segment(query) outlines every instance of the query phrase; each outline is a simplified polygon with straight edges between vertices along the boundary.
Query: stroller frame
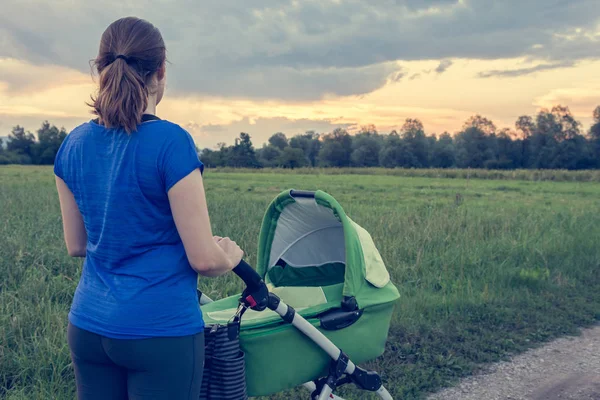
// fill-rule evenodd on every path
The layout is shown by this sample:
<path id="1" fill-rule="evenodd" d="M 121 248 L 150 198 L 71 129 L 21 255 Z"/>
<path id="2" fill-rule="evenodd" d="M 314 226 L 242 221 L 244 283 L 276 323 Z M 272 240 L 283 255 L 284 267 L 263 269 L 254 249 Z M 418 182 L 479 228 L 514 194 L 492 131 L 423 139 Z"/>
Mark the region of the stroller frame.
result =
<path id="1" fill-rule="evenodd" d="M 311 400 L 344 399 L 333 394 L 336 389 L 344 384 L 353 383 L 360 389 L 376 393 L 382 400 L 394 400 L 387 390 L 383 385 L 380 377 L 375 371 L 368 371 L 354 364 L 342 350 L 290 306 L 286 304 L 276 295 L 269 292 L 267 286 L 254 269 L 242 260 L 238 266 L 233 270 L 246 283 L 247 289 L 241 294 L 239 313 L 240 318 L 248 308 L 261 312 L 267 308 L 278 314 L 284 322 L 291 324 L 314 342 L 331 357 L 331 361 L 328 376 L 312 382 L 307 382 L 302 385 L 311 392 Z M 199 299 L 200 305 L 212 302 L 209 297 L 199 292 Z"/>

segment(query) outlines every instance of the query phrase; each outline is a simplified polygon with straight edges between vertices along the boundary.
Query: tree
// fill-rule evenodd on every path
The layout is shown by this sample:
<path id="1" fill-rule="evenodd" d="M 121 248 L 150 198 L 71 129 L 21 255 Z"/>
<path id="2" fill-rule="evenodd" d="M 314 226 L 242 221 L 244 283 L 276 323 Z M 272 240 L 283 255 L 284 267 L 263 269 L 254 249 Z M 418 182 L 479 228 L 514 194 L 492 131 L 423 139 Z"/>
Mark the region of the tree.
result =
<path id="1" fill-rule="evenodd" d="M 227 164 L 232 147 L 228 146 L 223 142 L 218 142 L 217 145 L 218 151 L 215 152 L 215 156 L 214 160 L 216 164 L 216 166 L 223 167 L 223 166 L 227 166 Z"/>
<path id="2" fill-rule="evenodd" d="M 280 132 L 273 134 L 268 140 L 269 144 L 281 150 L 288 146 L 288 140 L 284 133 Z"/>
<path id="3" fill-rule="evenodd" d="M 535 132 L 537 128 L 535 122 L 532 117 L 524 115 L 519 117 L 518 118 L 515 124 L 516 130 L 521 133 L 522 138 L 528 138 L 532 136 Z"/>
<path id="4" fill-rule="evenodd" d="M 341 128 L 336 128 L 332 133 L 325 136 L 323 143 L 318 156 L 319 164 L 326 167 L 346 167 L 350 166 L 350 157 L 352 150 L 352 139 L 346 130 Z"/>
<path id="5" fill-rule="evenodd" d="M 498 169 L 512 169 L 521 167 L 523 159 L 522 142 L 520 139 L 512 139 L 517 137 L 517 133 L 512 131 L 508 128 L 504 128 L 495 135 L 495 141 L 496 159 L 487 161 L 487 168 Z"/>
<path id="6" fill-rule="evenodd" d="M 553 107 L 551 111 L 557 122 L 560 126 L 559 135 L 556 139 L 560 141 L 569 139 L 573 139 L 580 134 L 581 123 L 577 121 L 571 113 L 568 107 L 558 105 Z"/>
<path id="7" fill-rule="evenodd" d="M 567 161 L 565 155 L 560 152 L 567 151 L 573 155 L 572 148 L 580 148 L 581 141 L 579 140 L 581 124 L 573 117 L 568 108 L 559 105 L 553 107 L 551 110 L 545 109 L 540 110 L 536 116 L 535 129 L 533 134 L 527 139 L 527 166 L 534 168 L 572 168 L 574 165 Z M 573 141 L 572 143 L 566 144 L 561 143 L 568 140 Z M 579 165 L 581 161 L 575 161 L 575 165 Z"/>
<path id="8" fill-rule="evenodd" d="M 431 160 L 431 166 L 437 168 L 449 168 L 455 165 L 455 151 L 454 144 L 452 136 L 449 133 L 445 132 L 433 143 L 433 150 Z"/>
<path id="9" fill-rule="evenodd" d="M 591 155 L 594 161 L 594 167 L 600 168 L 600 106 L 595 108 L 593 115 L 594 123 L 590 129 L 591 151 Z"/>
<path id="10" fill-rule="evenodd" d="M 319 165 L 325 167 L 346 167 L 350 166 L 349 152 L 342 144 L 336 141 L 330 140 L 326 140 L 323 144 L 319 152 L 318 158 L 319 160 Z"/>
<path id="11" fill-rule="evenodd" d="M 289 147 L 287 147 L 282 150 L 279 160 L 279 163 L 282 167 L 291 169 L 298 168 L 305 166 L 307 163 L 304 153 L 301 149 Z"/>
<path id="12" fill-rule="evenodd" d="M 494 123 L 490 120 L 478 114 L 471 117 L 467 120 L 463 126 L 463 132 L 470 128 L 474 128 L 486 135 L 493 135 L 496 131 L 496 127 Z"/>
<path id="13" fill-rule="evenodd" d="M 220 151 L 215 151 L 208 148 L 204 148 L 201 152 L 199 156 L 200 159 L 205 166 L 209 168 L 212 168 L 226 166 L 222 156 L 224 154 Z"/>
<path id="14" fill-rule="evenodd" d="M 380 135 L 374 125 L 364 125 L 358 134 L 351 136 L 345 129 L 339 128 L 326 135 L 321 135 L 313 131 L 287 138 L 283 132 L 274 133 L 260 149 L 254 150 L 249 133 L 242 132 L 231 146 L 219 142 L 216 149 L 196 149 L 202 162 L 209 167 L 225 166 L 254 168 L 263 166 L 293 168 L 320 165 L 326 167 L 371 167 L 379 165 L 390 168 L 448 168 L 452 167 L 508 169 L 519 168 L 560 168 L 573 169 L 600 168 L 600 105 L 593 112 L 593 123 L 588 132 L 582 135 L 581 125 L 571 113 L 568 107 L 556 105 L 550 109 L 542 109 L 533 116 L 522 115 L 515 121 L 514 130 L 506 128 L 498 129 L 492 121 L 480 115 L 475 115 L 465 121 L 463 129 L 453 137 L 446 132 L 438 137 L 434 134 L 426 135 L 422 121 L 412 118 L 406 119 L 399 133 L 393 130 L 389 135 Z M 45 121 L 37 131 L 37 137 L 20 126 L 15 126 L 6 141 L 0 140 L 0 164 L 21 163 L 52 164 L 61 145 L 67 135 L 66 131 Z"/>
<path id="15" fill-rule="evenodd" d="M 405 122 L 401 130 L 402 134 L 402 138 L 412 155 L 412 157 L 406 159 L 409 164 L 403 166 L 407 167 L 424 168 L 429 166 L 429 157 L 428 140 L 424 132 L 424 128 L 422 122 L 417 119 L 412 119 L 408 118 Z"/>
<path id="16" fill-rule="evenodd" d="M 353 166 L 362 167 L 374 167 L 379 165 L 379 154 L 383 140 L 379 134 L 378 134 L 373 125 L 362 128 L 360 133 L 353 137 L 352 142 L 352 152 L 350 158 Z"/>
<path id="17" fill-rule="evenodd" d="M 594 140 L 600 140 L 600 106 L 597 106 L 593 113 L 593 122 L 594 122 L 590 129 L 590 137 Z"/>
<path id="18" fill-rule="evenodd" d="M 30 132 L 25 132 L 24 128 L 18 125 L 12 129 L 11 133 L 8 137 L 7 144 L 7 149 L 9 152 L 13 152 L 25 157 L 28 161 L 28 163 L 31 163 L 31 150 L 35 143 L 35 139 L 34 135 Z"/>
<path id="19" fill-rule="evenodd" d="M 417 161 L 415 157 L 412 153 L 409 147 L 399 136 L 396 131 L 392 131 L 387 137 L 384 142 L 383 148 L 381 149 L 379 157 L 381 166 L 388 168 L 394 168 L 398 167 L 409 168 L 415 165 Z"/>
<path id="20" fill-rule="evenodd" d="M 309 131 L 304 134 L 293 136 L 289 141 L 290 146 L 293 148 L 298 148 L 302 150 L 305 156 L 308 161 L 309 166 L 313 167 L 317 165 L 318 157 L 319 152 L 321 147 L 321 143 L 319 134 L 313 131 Z"/>
<path id="21" fill-rule="evenodd" d="M 384 140 L 384 145 L 380 151 L 379 157 L 380 165 L 386 168 L 394 168 L 399 165 L 398 161 L 401 157 L 400 153 L 401 153 L 402 142 L 399 136 L 396 131 L 392 131 Z"/>
<path id="22" fill-rule="evenodd" d="M 401 130 L 405 135 L 409 133 L 422 132 L 424 131 L 424 127 L 422 123 L 419 119 L 415 119 L 407 118 L 405 121 Z"/>
<path id="23" fill-rule="evenodd" d="M 49 165 L 53 164 L 58 151 L 67 134 L 64 128 L 59 129 L 55 126 L 50 124 L 48 121 L 44 121 L 37 133 L 38 137 L 38 141 L 32 148 L 32 158 L 36 164 L 45 164 Z"/>
<path id="24" fill-rule="evenodd" d="M 255 151 L 252 144 L 250 135 L 246 133 L 242 132 L 239 138 L 236 138 L 234 146 L 228 149 L 227 166 L 235 167 L 256 168 L 260 166 L 256 157 Z"/>
<path id="25" fill-rule="evenodd" d="M 212 168 L 210 167 L 215 167 L 217 166 L 215 162 L 213 160 L 214 155 L 216 152 L 208 148 L 204 148 L 199 155 L 199 157 L 203 164 L 207 167 Z"/>
<path id="26" fill-rule="evenodd" d="M 556 122 L 554 117 L 548 109 L 541 109 L 535 117 L 535 129 L 530 137 L 526 139 L 527 163 L 527 167 L 532 168 L 549 168 L 552 164 L 552 160 L 557 150 L 557 144 L 556 137 L 560 135 L 557 133 L 561 128 Z"/>
<path id="27" fill-rule="evenodd" d="M 595 161 L 593 158 L 592 149 L 588 146 L 584 137 L 578 134 L 577 136 L 561 141 L 557 145 L 557 150 L 552 159 L 550 167 L 556 169 L 563 169 L 574 170 L 590 168 L 594 167 Z"/>
<path id="28" fill-rule="evenodd" d="M 492 145 L 494 137 L 488 135 L 478 127 L 466 125 L 468 128 L 461 132 L 456 137 L 456 163 L 459 168 L 486 168 L 486 163 L 495 160 L 495 153 Z"/>
<path id="29" fill-rule="evenodd" d="M 375 125 L 371 124 L 369 124 L 361 127 L 359 134 L 372 135 L 378 135 L 378 132 Z"/>
<path id="30" fill-rule="evenodd" d="M 261 165 L 265 167 L 276 167 L 280 165 L 280 158 L 282 154 L 282 150 L 275 146 L 270 144 L 271 145 L 264 145 L 257 153 L 257 157 Z"/>

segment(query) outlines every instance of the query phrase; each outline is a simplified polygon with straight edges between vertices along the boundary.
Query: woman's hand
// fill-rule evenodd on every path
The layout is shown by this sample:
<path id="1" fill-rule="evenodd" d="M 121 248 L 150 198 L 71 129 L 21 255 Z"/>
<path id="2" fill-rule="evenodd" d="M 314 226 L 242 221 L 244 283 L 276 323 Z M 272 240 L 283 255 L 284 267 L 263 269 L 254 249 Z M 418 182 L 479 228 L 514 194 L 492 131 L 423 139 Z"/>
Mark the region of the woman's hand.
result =
<path id="1" fill-rule="evenodd" d="M 244 255 L 243 250 L 239 247 L 235 241 L 233 241 L 228 237 L 213 236 L 213 239 L 225 253 L 230 262 L 230 270 L 234 268 L 239 264 L 242 259 Z"/>

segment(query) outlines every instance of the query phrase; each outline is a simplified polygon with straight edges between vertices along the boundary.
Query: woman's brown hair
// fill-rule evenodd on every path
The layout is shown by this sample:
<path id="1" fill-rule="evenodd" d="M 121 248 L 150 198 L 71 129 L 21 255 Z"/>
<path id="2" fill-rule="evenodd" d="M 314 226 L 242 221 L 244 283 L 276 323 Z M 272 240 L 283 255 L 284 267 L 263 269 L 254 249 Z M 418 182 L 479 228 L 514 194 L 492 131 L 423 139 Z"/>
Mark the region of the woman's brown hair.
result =
<path id="1" fill-rule="evenodd" d="M 141 122 L 142 115 L 147 108 L 151 79 L 156 72 L 164 65 L 166 58 L 166 49 L 162 36 L 157 28 L 147 21 L 133 17 L 126 17 L 113 22 L 104 32 L 101 38 L 98 55 L 93 63 L 99 73 L 99 92 L 90 105 L 93 109 L 92 113 L 99 117 L 99 122 L 108 128 L 122 128 L 128 133 L 135 131 Z"/>

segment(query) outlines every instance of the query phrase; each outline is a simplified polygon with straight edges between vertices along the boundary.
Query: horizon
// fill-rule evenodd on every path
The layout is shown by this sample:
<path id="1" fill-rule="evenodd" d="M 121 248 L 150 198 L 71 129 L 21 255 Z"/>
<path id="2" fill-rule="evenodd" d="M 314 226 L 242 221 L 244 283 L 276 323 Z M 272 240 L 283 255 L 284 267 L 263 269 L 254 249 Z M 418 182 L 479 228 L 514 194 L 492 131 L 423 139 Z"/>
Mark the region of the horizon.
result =
<path id="1" fill-rule="evenodd" d="M 312 130 L 323 134 L 339 127 L 353 133 L 365 125 L 374 125 L 381 134 L 400 129 L 407 117 L 422 120 L 427 135 L 449 132 L 454 135 L 469 117 L 479 114 L 493 121 L 498 128 L 512 128 L 519 115 L 534 115 L 541 109 L 560 105 L 568 107 L 587 133 L 594 109 L 600 102 L 600 9 L 587 0 L 553 4 L 535 0 L 523 4 L 513 0 L 487 7 L 482 0 L 451 0 L 379 2 L 340 1 L 311 2 L 260 0 L 249 5 L 231 0 L 218 3 L 202 2 L 185 5 L 156 0 L 146 7 L 145 3 L 108 1 L 100 8 L 81 1 L 70 4 L 47 4 L 38 0 L 36 7 L 9 0 L 0 18 L 4 40 L 0 42 L 0 136 L 7 136 L 16 124 L 34 133 L 44 120 L 69 130 L 93 118 L 85 104 L 96 89 L 88 63 L 95 55 L 102 32 L 113 21 L 128 14 L 147 19 L 161 30 L 168 50 L 167 90 L 156 114 L 179 124 L 191 133 L 199 148 L 214 148 L 219 141 L 231 144 L 241 131 L 249 133 L 258 148 L 273 134 L 281 131 L 289 137 Z M 96 15 L 91 22 L 86 15 Z"/>

